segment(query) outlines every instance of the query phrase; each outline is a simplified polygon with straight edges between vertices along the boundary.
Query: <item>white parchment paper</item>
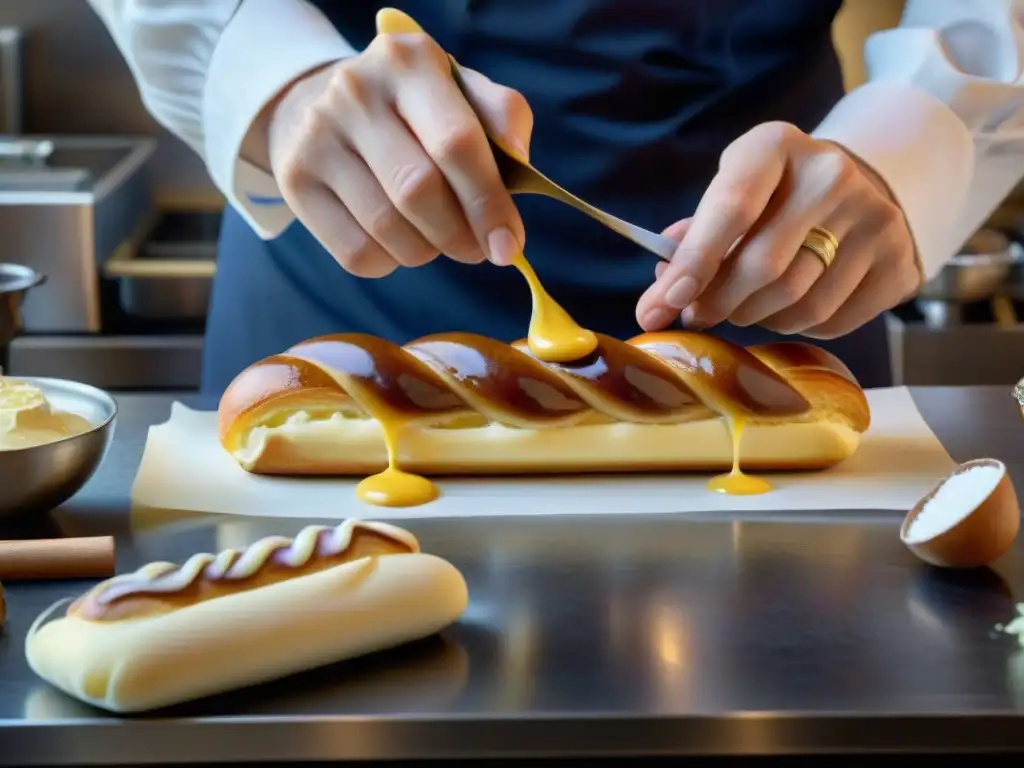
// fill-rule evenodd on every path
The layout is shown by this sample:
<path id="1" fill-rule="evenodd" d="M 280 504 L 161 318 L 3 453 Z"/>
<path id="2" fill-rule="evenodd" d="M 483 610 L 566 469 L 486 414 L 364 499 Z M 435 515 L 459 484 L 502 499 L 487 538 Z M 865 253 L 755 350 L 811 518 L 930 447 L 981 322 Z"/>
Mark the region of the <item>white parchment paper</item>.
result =
<path id="1" fill-rule="evenodd" d="M 649 514 L 726 510 L 839 510 L 862 509 L 907 510 L 954 467 L 954 463 L 921 416 L 906 388 L 868 390 L 873 422 L 854 458 L 831 470 L 817 473 L 768 475 L 776 488 L 761 496 L 726 496 L 706 490 L 707 475 L 576 476 L 537 478 L 463 478 L 439 480 L 442 498 L 428 505 L 407 509 L 379 508 L 362 503 L 353 495 L 358 479 L 281 478 L 254 476 L 242 470 L 218 443 L 216 413 L 193 410 L 174 402 L 168 422 L 150 428 L 142 462 L 131 493 L 134 506 L 252 516 L 396 519 L 446 517 L 630 513 Z"/>

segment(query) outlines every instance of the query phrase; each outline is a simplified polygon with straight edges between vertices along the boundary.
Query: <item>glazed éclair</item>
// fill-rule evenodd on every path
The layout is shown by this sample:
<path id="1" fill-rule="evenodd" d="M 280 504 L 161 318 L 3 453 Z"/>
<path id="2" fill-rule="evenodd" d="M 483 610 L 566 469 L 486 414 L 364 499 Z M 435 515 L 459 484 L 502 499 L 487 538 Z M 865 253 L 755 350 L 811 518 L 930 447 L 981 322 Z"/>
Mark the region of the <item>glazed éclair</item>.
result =
<path id="1" fill-rule="evenodd" d="M 511 345 L 465 332 L 434 335 L 400 346 L 369 335 L 343 334 L 314 338 L 254 364 L 242 372 L 224 393 L 219 407 L 220 443 L 246 471 L 261 474 L 302 475 L 372 475 L 360 486 L 362 499 L 376 503 L 400 505 L 428 501 L 437 493 L 421 475 L 732 470 L 712 486 L 731 493 L 758 493 L 767 487 L 739 470 L 820 470 L 851 457 L 871 419 L 865 394 L 847 367 L 827 351 L 804 343 L 781 343 L 742 348 L 710 335 L 682 331 L 644 334 L 625 342 L 599 334 L 596 352 L 575 363 L 541 362 L 522 341 Z"/>
<path id="2" fill-rule="evenodd" d="M 459 571 L 444 559 L 421 552 L 417 539 L 409 532 L 388 524 L 348 520 L 336 527 L 308 526 L 293 539 L 269 536 L 243 549 L 195 555 L 182 564 L 157 562 L 104 581 L 69 605 L 64 616 L 56 617 L 60 603 L 41 615 L 28 632 L 25 655 L 32 670 L 44 680 L 85 703 L 118 713 L 147 711 L 259 683 L 430 636 L 456 621 L 468 605 L 467 585 Z"/>

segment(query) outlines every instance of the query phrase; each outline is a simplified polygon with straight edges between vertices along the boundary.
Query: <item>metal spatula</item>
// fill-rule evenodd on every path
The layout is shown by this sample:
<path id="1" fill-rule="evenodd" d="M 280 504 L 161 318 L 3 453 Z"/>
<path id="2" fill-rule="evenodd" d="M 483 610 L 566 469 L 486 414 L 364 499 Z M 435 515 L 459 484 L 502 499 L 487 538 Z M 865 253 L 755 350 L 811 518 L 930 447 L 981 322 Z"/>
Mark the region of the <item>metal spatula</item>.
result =
<path id="1" fill-rule="evenodd" d="M 671 259 L 678 244 L 671 239 L 632 224 L 603 211 L 575 196 L 552 181 L 527 162 L 521 160 L 501 145 L 501 140 L 488 127 L 486 121 L 482 120 L 503 181 L 511 194 L 539 194 L 558 200 L 589 216 L 624 237 L 667 261 Z M 424 30 L 410 17 L 403 12 L 388 8 L 380 11 L 377 16 L 377 32 L 383 34 L 425 34 Z M 449 55 L 453 78 L 464 95 L 468 92 L 459 67 L 454 58 Z"/>

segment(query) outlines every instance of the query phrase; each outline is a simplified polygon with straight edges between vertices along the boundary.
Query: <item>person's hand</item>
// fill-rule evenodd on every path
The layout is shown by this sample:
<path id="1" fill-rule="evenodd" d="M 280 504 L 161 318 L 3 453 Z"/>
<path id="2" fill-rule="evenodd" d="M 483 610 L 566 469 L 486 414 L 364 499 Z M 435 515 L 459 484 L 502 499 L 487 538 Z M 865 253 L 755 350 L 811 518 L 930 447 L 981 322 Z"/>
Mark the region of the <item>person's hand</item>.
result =
<path id="1" fill-rule="evenodd" d="M 637 303 L 637 320 L 646 331 L 666 327 L 679 313 L 684 327 L 703 329 L 728 321 L 738 326 L 760 325 L 776 332 L 826 339 L 846 334 L 908 298 L 920 286 L 922 278 L 914 243 L 904 216 L 883 182 L 868 168 L 835 144 L 814 139 L 788 123 L 766 123 L 752 129 L 724 150 L 719 169 L 692 218 L 675 223 L 665 233 L 681 242 L 672 262 L 658 265 L 655 282 Z M 814 226 L 830 230 L 840 242 L 835 261 L 827 271 L 820 257 L 800 245 Z"/>
<path id="2" fill-rule="evenodd" d="M 362 54 L 313 72 L 291 85 L 267 112 L 266 143 L 269 166 L 291 210 L 346 270 L 362 277 L 385 277 L 397 268 L 422 266 L 443 254 L 461 262 L 474 263 L 486 259 L 505 265 L 522 249 L 526 237 L 520 215 L 503 184 L 481 123 L 453 80 L 446 54 L 427 35 L 379 35 Z M 516 151 L 526 158 L 533 122 L 531 110 L 522 95 L 470 70 L 462 70 L 471 100 L 488 124 Z"/>

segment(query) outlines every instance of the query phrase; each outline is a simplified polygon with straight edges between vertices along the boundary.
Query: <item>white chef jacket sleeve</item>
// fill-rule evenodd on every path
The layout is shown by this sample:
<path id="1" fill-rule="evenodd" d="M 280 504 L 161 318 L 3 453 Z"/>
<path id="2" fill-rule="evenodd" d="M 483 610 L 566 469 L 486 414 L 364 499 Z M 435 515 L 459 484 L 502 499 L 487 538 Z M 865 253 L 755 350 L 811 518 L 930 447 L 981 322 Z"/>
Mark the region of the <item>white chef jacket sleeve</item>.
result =
<path id="1" fill-rule="evenodd" d="M 301 0 L 88 0 L 110 32 L 136 80 L 145 106 L 158 122 L 192 147 L 204 160 L 217 187 L 260 236 L 267 240 L 280 234 L 294 219 L 271 175 L 239 157 L 242 141 L 261 110 L 291 81 L 317 67 L 352 55 L 356 52 L 316 7 Z"/>
<path id="2" fill-rule="evenodd" d="M 873 168 L 888 185 L 902 207 L 915 240 L 926 279 L 934 276 L 1024 177 L 1024 79 L 1021 75 L 1024 0 L 908 0 L 899 27 L 871 35 L 865 46 L 866 83 L 846 94 L 812 135 L 838 142 Z"/>

